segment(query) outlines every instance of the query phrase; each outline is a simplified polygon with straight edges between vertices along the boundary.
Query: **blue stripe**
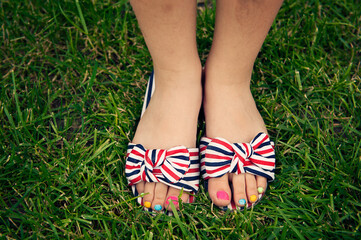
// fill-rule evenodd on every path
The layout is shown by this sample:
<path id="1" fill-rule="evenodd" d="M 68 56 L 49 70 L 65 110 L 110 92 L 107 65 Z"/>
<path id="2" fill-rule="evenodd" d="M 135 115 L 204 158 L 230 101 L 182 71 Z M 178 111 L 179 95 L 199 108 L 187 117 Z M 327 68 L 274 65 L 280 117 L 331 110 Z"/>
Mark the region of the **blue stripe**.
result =
<path id="1" fill-rule="evenodd" d="M 143 161 L 134 158 L 128 157 L 127 161 L 131 162 L 135 164 L 137 164 Z"/>
<path id="2" fill-rule="evenodd" d="M 191 160 L 190 164 L 192 165 L 195 164 L 199 164 L 200 160 L 198 159 L 196 160 Z"/>
<path id="3" fill-rule="evenodd" d="M 136 174 L 139 174 L 140 170 L 135 170 L 130 173 L 126 173 L 126 177 L 130 177 Z"/>
<path id="4" fill-rule="evenodd" d="M 238 168 L 238 164 L 236 164 L 233 168 L 233 170 L 232 168 L 230 172 L 233 173 L 237 172 Z"/>
<path id="5" fill-rule="evenodd" d="M 275 154 L 268 156 L 267 157 L 261 154 L 255 152 L 254 155 L 264 157 L 262 158 L 271 159 L 275 159 Z"/>
<path id="6" fill-rule="evenodd" d="M 174 167 L 175 170 L 179 173 L 183 175 L 187 172 L 185 170 Z M 177 173 L 176 175 L 178 175 Z"/>
<path id="7" fill-rule="evenodd" d="M 145 152 L 146 150 L 142 144 L 136 144 L 136 146 Z"/>
<path id="8" fill-rule="evenodd" d="M 146 175 L 149 180 L 149 182 L 153 182 L 152 178 L 150 178 L 150 177 L 147 170 L 145 168 L 144 172 L 145 170 Z"/>
<path id="9" fill-rule="evenodd" d="M 246 155 L 246 153 L 241 146 L 237 143 L 233 144 L 240 150 L 242 151 L 242 153 Z"/>
<path id="10" fill-rule="evenodd" d="M 156 150 L 151 151 L 152 154 L 151 155 L 151 159 L 153 166 L 155 164 L 157 156 L 156 155 Z"/>
<path id="11" fill-rule="evenodd" d="M 264 142 L 257 147 L 260 148 L 267 146 L 271 146 L 270 141 L 266 141 Z"/>
<path id="12" fill-rule="evenodd" d="M 147 108 L 151 99 L 152 92 L 153 86 L 153 80 L 154 72 L 153 70 L 148 83 L 148 88 L 147 99 L 145 100 L 146 102 L 146 108 Z"/>
<path id="13" fill-rule="evenodd" d="M 257 139 L 261 134 L 262 136 L 263 132 L 261 132 L 257 134 L 256 137 L 253 138 L 252 142 L 254 142 L 256 138 Z"/>
<path id="14" fill-rule="evenodd" d="M 212 146 L 208 146 L 207 149 L 207 150 L 210 149 L 208 150 L 213 150 L 217 152 L 223 153 L 225 155 L 229 156 L 233 156 L 234 153 L 232 152 L 228 152 L 225 150 L 221 149 L 217 147 Z"/>
<path id="15" fill-rule="evenodd" d="M 226 165 L 230 165 L 231 164 L 231 160 L 224 160 L 226 161 L 214 162 L 205 162 L 205 166 L 214 167 L 218 167 Z"/>
<path id="16" fill-rule="evenodd" d="M 195 181 L 199 179 L 199 177 L 198 176 L 195 176 L 191 177 L 185 177 L 181 180 L 188 181 Z"/>
<path id="17" fill-rule="evenodd" d="M 268 181 L 272 180 L 272 177 L 265 173 L 252 169 L 251 169 L 247 167 L 244 168 L 246 172 L 253 173 L 251 174 L 256 175 L 264 177 L 268 179 Z"/>
<path id="18" fill-rule="evenodd" d="M 179 155 L 177 156 L 171 156 L 174 158 L 187 161 L 189 160 L 189 157 L 183 155 Z"/>
<path id="19" fill-rule="evenodd" d="M 206 146 L 210 143 L 204 140 L 201 140 L 200 143 L 200 145 L 204 145 Z"/>
<path id="20" fill-rule="evenodd" d="M 188 190 L 195 192 L 196 194 L 197 190 L 190 186 L 179 182 L 178 182 L 171 185 L 177 186 L 183 188 L 185 188 L 183 189 L 190 191 Z"/>

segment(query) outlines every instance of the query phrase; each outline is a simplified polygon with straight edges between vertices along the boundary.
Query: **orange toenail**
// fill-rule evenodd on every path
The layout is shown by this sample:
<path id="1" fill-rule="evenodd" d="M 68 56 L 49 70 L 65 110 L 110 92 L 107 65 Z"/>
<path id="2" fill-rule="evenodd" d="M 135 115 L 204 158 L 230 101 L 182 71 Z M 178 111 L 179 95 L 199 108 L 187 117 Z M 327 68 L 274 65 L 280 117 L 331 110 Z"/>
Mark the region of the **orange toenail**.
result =
<path id="1" fill-rule="evenodd" d="M 145 202 L 144 203 L 144 207 L 149 208 L 151 207 L 151 203 L 147 201 Z"/>
<path id="2" fill-rule="evenodd" d="M 250 199 L 251 202 L 255 202 L 257 200 L 257 196 L 256 195 L 252 195 L 251 194 Z"/>

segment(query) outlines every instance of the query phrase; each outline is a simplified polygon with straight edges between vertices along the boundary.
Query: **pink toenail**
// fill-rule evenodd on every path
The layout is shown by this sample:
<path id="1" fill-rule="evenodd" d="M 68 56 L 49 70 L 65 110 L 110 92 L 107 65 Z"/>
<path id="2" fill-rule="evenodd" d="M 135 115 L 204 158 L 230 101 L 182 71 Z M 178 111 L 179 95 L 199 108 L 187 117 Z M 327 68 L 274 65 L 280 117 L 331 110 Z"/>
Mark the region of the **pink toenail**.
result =
<path id="1" fill-rule="evenodd" d="M 221 200 L 229 200 L 229 196 L 227 192 L 223 191 L 218 191 L 217 194 L 217 198 Z"/>
<path id="2" fill-rule="evenodd" d="M 171 196 L 167 198 L 166 203 L 167 204 L 169 204 L 169 200 L 172 200 L 173 204 L 176 205 L 178 204 L 178 198 L 174 196 Z"/>

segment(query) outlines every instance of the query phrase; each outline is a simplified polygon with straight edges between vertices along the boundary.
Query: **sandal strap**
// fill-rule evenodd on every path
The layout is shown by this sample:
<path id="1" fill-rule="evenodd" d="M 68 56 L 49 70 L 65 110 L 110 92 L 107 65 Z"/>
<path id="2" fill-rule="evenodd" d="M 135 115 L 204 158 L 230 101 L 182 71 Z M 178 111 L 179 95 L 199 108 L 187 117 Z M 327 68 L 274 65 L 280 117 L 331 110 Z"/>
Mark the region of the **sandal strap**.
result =
<path id="1" fill-rule="evenodd" d="M 275 156 L 274 143 L 270 140 L 268 135 L 264 133 L 260 133 L 249 143 L 232 143 L 222 138 L 214 138 L 202 137 L 200 146 L 201 154 L 201 172 L 202 176 L 205 180 L 216 177 L 220 177 L 227 173 L 233 173 L 237 174 L 244 173 L 249 173 L 261 176 L 266 177 L 268 181 L 273 181 L 275 177 Z"/>
<path id="2" fill-rule="evenodd" d="M 199 148 L 188 148 L 181 146 L 174 147 L 167 150 L 161 149 L 146 149 L 140 144 L 136 144 L 130 143 L 128 146 L 125 171 L 129 186 L 134 185 L 142 181 L 147 182 L 161 182 L 169 186 L 189 192 L 197 192 L 199 187 Z"/>

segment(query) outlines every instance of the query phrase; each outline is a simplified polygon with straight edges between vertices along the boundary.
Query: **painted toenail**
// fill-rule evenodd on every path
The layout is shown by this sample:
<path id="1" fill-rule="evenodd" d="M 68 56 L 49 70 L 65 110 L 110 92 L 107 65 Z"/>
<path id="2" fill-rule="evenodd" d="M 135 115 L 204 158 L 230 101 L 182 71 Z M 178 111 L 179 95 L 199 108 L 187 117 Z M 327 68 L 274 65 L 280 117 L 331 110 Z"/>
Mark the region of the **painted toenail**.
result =
<path id="1" fill-rule="evenodd" d="M 245 205 L 246 204 L 246 200 L 245 199 L 241 199 L 238 201 L 240 205 Z"/>
<path id="2" fill-rule="evenodd" d="M 223 191 L 218 191 L 217 194 L 217 198 L 221 200 L 229 200 L 229 196 L 227 192 Z"/>
<path id="3" fill-rule="evenodd" d="M 162 210 L 162 206 L 160 205 L 155 205 L 154 208 L 157 212 L 158 211 Z"/>
<path id="4" fill-rule="evenodd" d="M 169 204 L 169 200 L 172 200 L 173 204 L 176 205 L 178 204 L 178 198 L 174 196 L 171 196 L 167 198 L 166 203 L 167 204 Z"/>
<path id="5" fill-rule="evenodd" d="M 255 202 L 257 200 L 257 196 L 256 195 L 252 195 L 251 194 L 250 199 L 251 202 Z"/>
<path id="6" fill-rule="evenodd" d="M 145 202 L 144 203 L 144 207 L 149 208 L 151 207 L 151 203 L 147 201 Z"/>
<path id="7" fill-rule="evenodd" d="M 263 189 L 264 191 L 263 187 L 258 187 L 257 191 L 258 189 L 258 193 L 261 193 L 259 194 L 263 193 Z"/>

